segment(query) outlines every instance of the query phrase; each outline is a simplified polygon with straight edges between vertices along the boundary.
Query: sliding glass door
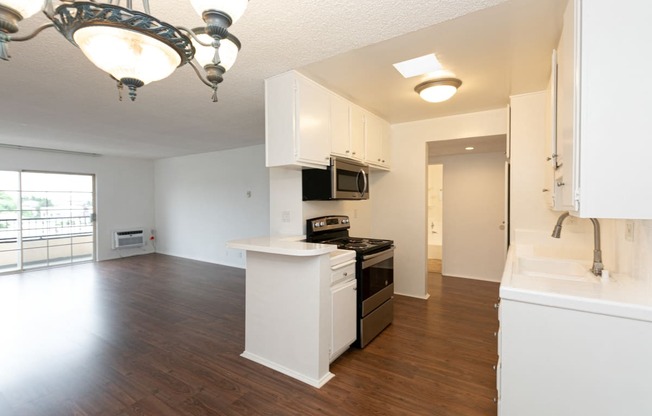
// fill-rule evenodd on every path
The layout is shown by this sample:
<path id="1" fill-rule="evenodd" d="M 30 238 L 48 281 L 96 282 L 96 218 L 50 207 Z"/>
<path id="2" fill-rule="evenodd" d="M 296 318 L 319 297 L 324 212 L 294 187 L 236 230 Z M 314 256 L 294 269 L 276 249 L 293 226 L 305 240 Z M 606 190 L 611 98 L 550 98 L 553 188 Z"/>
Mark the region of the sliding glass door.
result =
<path id="1" fill-rule="evenodd" d="M 34 172 L 5 172 L 0 172 L 0 271 L 22 270 L 94 260 L 94 175 L 89 175 Z"/>

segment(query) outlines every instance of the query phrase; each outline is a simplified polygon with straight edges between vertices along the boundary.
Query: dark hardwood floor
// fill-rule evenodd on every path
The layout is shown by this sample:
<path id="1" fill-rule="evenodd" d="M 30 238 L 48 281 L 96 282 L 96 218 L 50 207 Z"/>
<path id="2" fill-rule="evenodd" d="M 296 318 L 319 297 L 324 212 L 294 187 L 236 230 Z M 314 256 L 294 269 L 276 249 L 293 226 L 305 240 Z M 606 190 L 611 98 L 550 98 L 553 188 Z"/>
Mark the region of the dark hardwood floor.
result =
<path id="1" fill-rule="evenodd" d="M 336 377 L 319 390 L 240 357 L 244 344 L 244 270 L 155 254 L 104 262 L 0 276 L 0 416 L 116 415 L 334 415 L 495 415 L 495 373 L 497 316 L 493 306 L 498 296 L 498 284 L 430 275 L 429 301 L 397 296 L 394 323 L 364 350 L 350 349 L 330 367 Z"/>

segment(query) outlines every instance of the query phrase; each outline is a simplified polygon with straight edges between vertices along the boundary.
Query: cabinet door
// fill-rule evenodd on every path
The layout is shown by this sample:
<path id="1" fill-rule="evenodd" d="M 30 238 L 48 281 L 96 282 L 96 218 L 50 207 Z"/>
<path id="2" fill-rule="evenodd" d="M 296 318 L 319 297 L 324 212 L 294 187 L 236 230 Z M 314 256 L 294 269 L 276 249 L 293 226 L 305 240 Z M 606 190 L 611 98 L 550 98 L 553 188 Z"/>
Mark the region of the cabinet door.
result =
<path id="1" fill-rule="evenodd" d="M 309 163 L 328 165 L 330 158 L 330 97 L 327 91 L 315 84 L 302 78 L 297 78 L 296 92 L 297 132 L 295 146 L 297 160 Z"/>
<path id="2" fill-rule="evenodd" d="M 381 124 L 381 161 L 380 163 L 382 167 L 389 169 L 390 166 L 391 148 L 390 140 L 391 136 L 391 128 L 388 122 L 382 121 Z"/>
<path id="3" fill-rule="evenodd" d="M 577 184 L 576 171 L 576 150 L 578 138 L 577 137 L 576 112 L 577 99 L 575 87 L 576 83 L 576 66 L 575 23 L 574 2 L 570 1 L 564 16 L 564 24 L 558 48 L 557 61 L 557 77 L 558 81 L 557 90 L 557 167 L 555 171 L 554 196 L 555 210 L 574 211 L 578 208 L 575 193 Z"/>
<path id="4" fill-rule="evenodd" d="M 340 97 L 335 95 L 331 95 L 330 100 L 331 135 L 331 153 L 338 156 L 351 157 L 352 150 L 350 144 L 350 122 L 349 103 Z"/>
<path id="5" fill-rule="evenodd" d="M 359 107 L 355 105 L 350 105 L 350 132 L 351 158 L 359 160 L 365 160 L 365 115 L 363 110 Z"/>
<path id="6" fill-rule="evenodd" d="M 365 159 L 367 163 L 375 165 L 380 165 L 382 160 L 382 121 L 377 117 L 367 112 L 365 116 L 366 157 Z"/>
<path id="7" fill-rule="evenodd" d="M 332 288 L 331 311 L 332 320 L 330 357 L 331 361 L 345 351 L 356 340 L 356 280 L 352 280 Z"/>

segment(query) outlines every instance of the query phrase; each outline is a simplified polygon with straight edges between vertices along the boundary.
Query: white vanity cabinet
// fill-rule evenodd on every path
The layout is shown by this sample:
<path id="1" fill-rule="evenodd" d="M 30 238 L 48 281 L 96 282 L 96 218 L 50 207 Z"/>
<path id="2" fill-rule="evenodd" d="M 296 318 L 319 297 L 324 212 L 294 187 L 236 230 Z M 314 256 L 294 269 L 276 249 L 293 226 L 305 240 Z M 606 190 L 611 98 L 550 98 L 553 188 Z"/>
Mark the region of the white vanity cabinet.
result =
<path id="1" fill-rule="evenodd" d="M 652 26 L 649 21 L 652 14 L 652 6 L 647 2 L 621 2 L 615 7 L 612 0 L 570 0 L 565 13 L 563 30 L 558 47 L 557 122 L 556 163 L 554 189 L 554 209 L 567 210 L 581 217 L 652 219 L 652 189 L 650 185 L 652 142 L 649 138 L 649 119 L 652 106 L 652 76 L 652 60 L 641 46 L 643 40 L 652 38 Z"/>
<path id="2" fill-rule="evenodd" d="M 293 71 L 265 80 L 266 136 L 266 167 L 290 166 L 325 167 L 330 164 L 331 140 L 331 94 L 318 84 Z"/>

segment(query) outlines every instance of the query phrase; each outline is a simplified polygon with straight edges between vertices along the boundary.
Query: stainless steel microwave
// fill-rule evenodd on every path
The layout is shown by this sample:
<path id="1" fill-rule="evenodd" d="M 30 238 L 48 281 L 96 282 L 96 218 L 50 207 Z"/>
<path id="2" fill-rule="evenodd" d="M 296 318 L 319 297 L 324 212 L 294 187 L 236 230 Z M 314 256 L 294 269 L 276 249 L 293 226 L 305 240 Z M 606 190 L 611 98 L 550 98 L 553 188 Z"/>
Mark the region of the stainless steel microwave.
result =
<path id="1" fill-rule="evenodd" d="M 366 164 L 348 159 L 332 158 L 330 166 L 326 169 L 304 169 L 302 172 L 302 180 L 303 200 L 360 200 L 369 198 L 369 168 Z"/>

